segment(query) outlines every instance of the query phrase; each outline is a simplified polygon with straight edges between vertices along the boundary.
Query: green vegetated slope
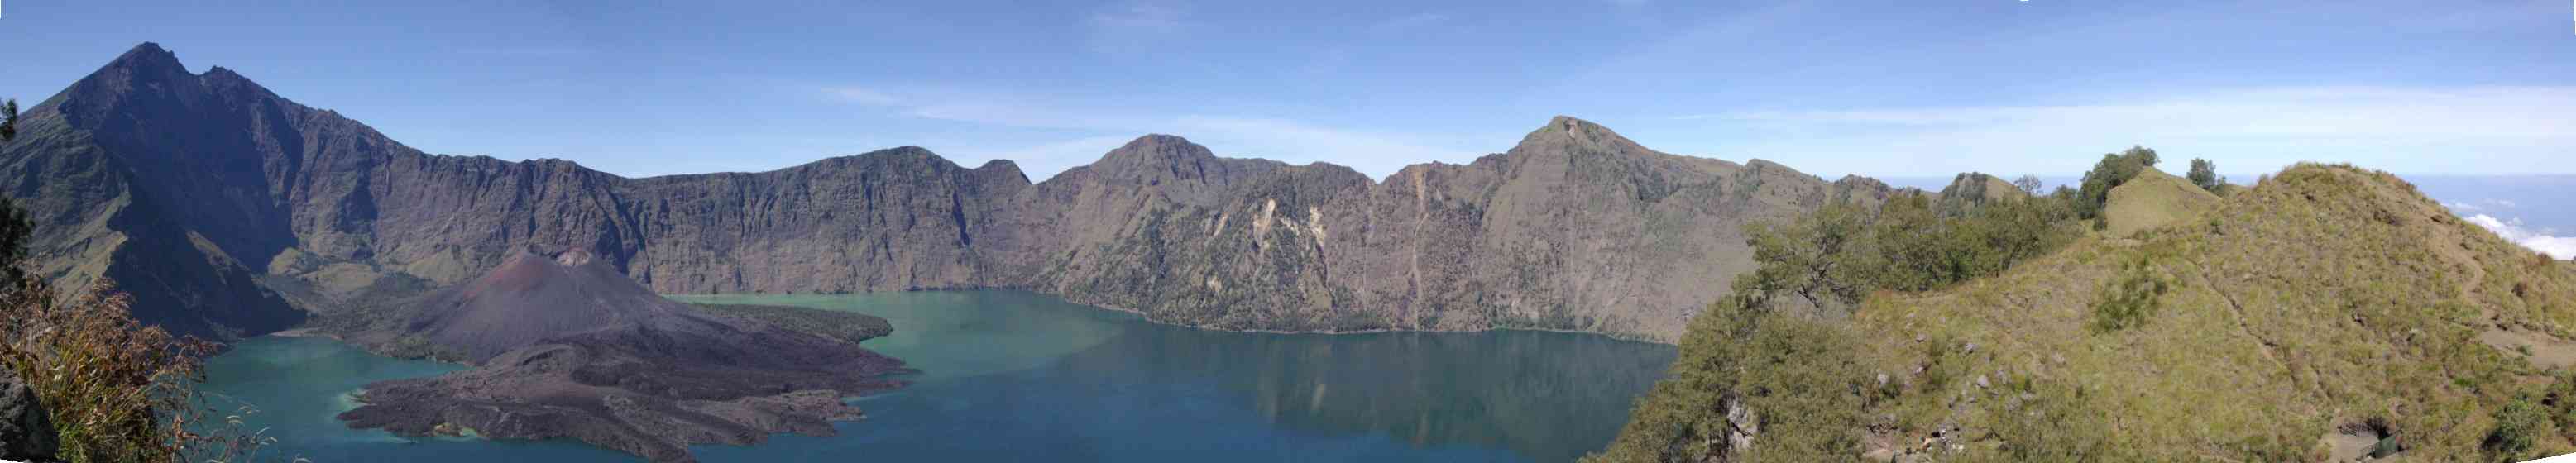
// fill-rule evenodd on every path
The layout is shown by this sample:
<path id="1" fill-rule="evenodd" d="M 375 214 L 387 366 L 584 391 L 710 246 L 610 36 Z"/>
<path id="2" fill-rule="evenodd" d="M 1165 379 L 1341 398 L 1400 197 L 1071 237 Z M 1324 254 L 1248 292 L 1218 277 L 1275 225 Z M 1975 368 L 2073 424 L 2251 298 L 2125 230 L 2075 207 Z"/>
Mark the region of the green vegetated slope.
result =
<path id="1" fill-rule="evenodd" d="M 2150 168 L 2142 171 L 2125 183 L 2110 190 L 2108 200 L 2104 207 L 2104 215 L 2108 222 L 2107 235 L 2115 237 L 2126 237 L 2141 230 L 2163 226 L 2212 208 L 2219 202 L 2220 197 L 2193 184 L 2188 180 Z"/>
<path id="2" fill-rule="evenodd" d="M 1629 427 L 1597 461 L 1814 461 L 1855 459 L 2170 460 L 2309 461 L 2377 454 L 2436 461 L 2509 459 L 2576 450 L 2576 389 L 2560 370 L 2576 358 L 2567 340 L 2576 315 L 2576 271 L 2462 221 L 2393 175 L 2344 166 L 2300 165 L 2214 204 L 2214 208 L 2135 235 L 2097 234 L 1991 277 L 1925 293 L 1871 295 L 1846 317 L 1815 317 L 1742 310 L 1720 303 L 1694 321 L 1670 376 L 1638 404 Z"/>

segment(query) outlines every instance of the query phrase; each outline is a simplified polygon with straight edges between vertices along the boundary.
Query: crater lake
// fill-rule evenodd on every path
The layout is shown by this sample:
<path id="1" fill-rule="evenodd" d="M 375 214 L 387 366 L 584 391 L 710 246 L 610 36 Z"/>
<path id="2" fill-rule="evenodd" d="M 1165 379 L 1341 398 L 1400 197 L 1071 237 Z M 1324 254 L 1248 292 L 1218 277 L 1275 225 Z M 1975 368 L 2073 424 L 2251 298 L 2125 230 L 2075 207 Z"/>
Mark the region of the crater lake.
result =
<path id="1" fill-rule="evenodd" d="M 1604 446 L 1624 423 L 1632 401 L 1648 389 L 1677 354 L 1674 346 L 1619 340 L 1592 334 L 1526 331 L 1293 334 L 1214 331 L 1148 322 L 1137 315 L 1065 302 L 1052 296 L 1006 289 L 825 295 L 672 295 L 685 302 L 782 305 L 859 312 L 888 319 L 896 331 L 863 344 L 919 369 L 908 388 L 856 399 L 868 418 L 834 425 L 839 436 L 774 435 L 768 443 L 747 447 L 707 445 L 692 448 L 701 461 L 1569 461 Z M 245 340 L 209 362 L 206 390 L 218 409 L 255 408 L 245 424 L 279 439 L 269 453 L 317 461 L 547 461 L 551 463 L 639 461 L 638 457 L 566 441 L 496 441 L 467 438 L 405 438 L 374 430 L 352 430 L 333 416 L 356 406 L 352 394 L 369 382 L 443 374 L 462 365 L 382 357 L 327 338 L 270 336 Z"/>

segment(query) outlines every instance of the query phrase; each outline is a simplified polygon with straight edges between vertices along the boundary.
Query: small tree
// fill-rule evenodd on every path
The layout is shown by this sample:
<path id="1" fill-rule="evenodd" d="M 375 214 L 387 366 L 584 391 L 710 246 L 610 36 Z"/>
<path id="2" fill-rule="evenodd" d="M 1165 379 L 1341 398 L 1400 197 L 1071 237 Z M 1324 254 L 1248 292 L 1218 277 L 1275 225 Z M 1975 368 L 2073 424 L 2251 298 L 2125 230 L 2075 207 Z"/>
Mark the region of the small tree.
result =
<path id="1" fill-rule="evenodd" d="M 2025 174 L 2013 181 L 2014 185 L 2026 193 L 2035 196 L 2043 195 L 2044 182 L 2037 175 L 2029 174 Z"/>
<path id="2" fill-rule="evenodd" d="M 0 102 L 0 142 L 6 142 L 15 138 L 16 132 L 16 123 L 19 112 L 18 104 L 13 98 Z"/>
<path id="3" fill-rule="evenodd" d="M 2196 185 L 2215 194 L 2225 183 L 2225 177 L 2218 175 L 2215 171 L 2214 163 L 2205 159 L 2195 158 L 2190 161 L 2190 167 L 2186 178 Z"/>
<path id="4" fill-rule="evenodd" d="M 2112 188 L 2119 186 L 2161 161 L 2154 150 L 2138 146 L 2133 147 L 2120 153 L 2105 154 L 2092 170 L 2086 172 L 2082 180 L 2076 209 L 2080 218 L 2090 219 L 2098 216 Z"/>
<path id="5" fill-rule="evenodd" d="M 1787 293 L 1795 295 L 1812 306 L 1821 309 L 1847 306 L 1858 301 L 1867 291 L 1867 265 L 1857 261 L 1863 254 L 1848 251 L 1868 246 L 1863 242 L 1870 236 L 1868 210 L 1848 203 L 1835 203 L 1783 223 L 1758 222 L 1747 226 L 1747 240 L 1760 267 L 1740 280 L 1738 285 L 1761 294 Z"/>

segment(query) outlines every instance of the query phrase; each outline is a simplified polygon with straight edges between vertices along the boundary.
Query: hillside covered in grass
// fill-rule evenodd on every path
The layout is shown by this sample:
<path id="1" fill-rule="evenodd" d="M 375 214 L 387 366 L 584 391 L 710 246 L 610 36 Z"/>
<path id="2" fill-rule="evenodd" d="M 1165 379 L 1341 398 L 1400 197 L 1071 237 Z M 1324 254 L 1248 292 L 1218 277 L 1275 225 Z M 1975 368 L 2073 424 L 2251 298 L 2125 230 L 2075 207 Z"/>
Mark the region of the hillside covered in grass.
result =
<path id="1" fill-rule="evenodd" d="M 2166 225 L 2125 234 L 2093 233 L 1995 274 L 1924 292 L 1876 290 L 1846 311 L 1785 310 L 1751 295 L 1720 302 L 1695 319 L 1667 379 L 1640 401 L 1626 430 L 1596 461 L 2079 460 L 2319 461 L 2395 456 L 2427 460 L 2508 460 L 2576 450 L 2576 386 L 2562 368 L 2576 361 L 2569 326 L 2576 326 L 2576 269 L 2520 247 L 2456 217 L 2394 175 L 2347 166 L 2307 164 L 2293 167 Z"/>

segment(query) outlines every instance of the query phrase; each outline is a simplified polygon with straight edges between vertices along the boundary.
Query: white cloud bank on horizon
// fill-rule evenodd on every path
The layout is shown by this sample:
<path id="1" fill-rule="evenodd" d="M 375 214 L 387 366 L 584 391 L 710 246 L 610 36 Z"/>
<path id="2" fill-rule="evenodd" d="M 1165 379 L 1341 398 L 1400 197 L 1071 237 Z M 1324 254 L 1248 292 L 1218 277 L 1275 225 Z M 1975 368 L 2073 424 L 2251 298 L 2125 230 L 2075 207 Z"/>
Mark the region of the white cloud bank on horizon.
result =
<path id="1" fill-rule="evenodd" d="M 1289 119 L 1196 114 L 1167 115 L 1121 107 L 1055 103 L 1024 96 L 926 90 L 918 92 L 891 92 L 870 88 L 844 86 L 821 89 L 827 99 L 886 110 L 908 117 L 1032 130 L 1092 132 L 1075 138 L 1016 145 L 968 141 L 956 146 L 937 146 L 932 149 L 967 165 L 994 159 L 1012 159 L 1033 181 L 1041 181 L 1072 167 L 1083 165 L 1137 137 L 1151 133 L 1178 135 L 1208 147 L 1220 157 L 1262 158 L 1294 164 L 1322 162 L 1349 167 L 1373 178 L 1382 178 L 1407 165 L 1431 162 L 1468 162 L 1483 153 L 1455 147 L 1467 142 L 1491 142 L 1323 126 Z"/>
<path id="2" fill-rule="evenodd" d="M 1690 138 L 1734 131 L 1699 147 L 1683 140 L 1639 140 L 1668 151 L 1735 160 L 1763 157 L 1828 179 L 1849 173 L 1882 177 L 1984 171 L 2007 175 L 2064 175 L 2086 170 L 2099 154 L 2139 143 L 2163 151 L 2177 173 L 2182 160 L 2198 157 L 2217 161 L 2222 171 L 2258 175 L 2301 161 L 2345 162 L 2402 173 L 2483 174 L 2520 173 L 2576 154 L 2576 118 L 2576 87 L 2293 87 L 2089 99 L 2138 103 L 1734 111 L 1673 117 L 1663 128 L 1647 124 L 1638 132 Z M 1105 137 L 1163 133 L 1188 137 L 1230 157 L 1264 157 L 1291 163 L 1331 162 L 1380 178 L 1408 164 L 1433 161 L 1464 162 L 1483 152 L 1471 149 L 1511 141 L 1403 132 L 1401 128 L 1352 129 L 1266 116 L 1178 113 L 1103 103 L 1083 104 L 1006 91 L 912 88 L 825 87 L 825 98 L 916 118 L 1055 132 L 1053 140 L 969 140 L 937 148 L 962 158 L 1018 160 L 1033 179 L 1043 179 L 1117 146 L 1097 143 Z M 1670 125 L 1708 124 L 1708 130 Z"/>
<path id="3" fill-rule="evenodd" d="M 1713 147 L 1723 157 L 1745 156 L 1804 161 L 1788 163 L 1807 172 L 1876 174 L 1977 170 L 2008 166 L 2034 173 L 2081 172 L 2095 160 L 2082 154 L 2108 152 L 2137 143 L 2160 150 L 2169 159 L 2210 158 L 2226 171 L 2271 170 L 2299 161 L 2352 162 L 2368 167 L 2407 173 L 2493 174 L 2520 173 L 2535 164 L 2566 172 L 2570 167 L 2547 161 L 2576 157 L 2576 111 L 2576 87 L 2414 87 L 2320 86 L 2244 89 L 2161 95 L 2097 96 L 2061 104 L 2006 106 L 1898 107 L 1819 110 L 1751 110 L 1675 116 L 1670 119 L 1748 132 L 1744 139 L 1722 141 Z"/>
<path id="4" fill-rule="evenodd" d="M 2476 214 L 2465 218 L 2470 222 L 2485 228 L 2507 240 L 2558 259 L 2576 259 L 2576 237 L 2569 237 L 2549 235 L 2550 230 L 2535 230 L 2525 227 L 2519 219 L 2509 221 L 2503 220 L 2484 214 Z"/>

